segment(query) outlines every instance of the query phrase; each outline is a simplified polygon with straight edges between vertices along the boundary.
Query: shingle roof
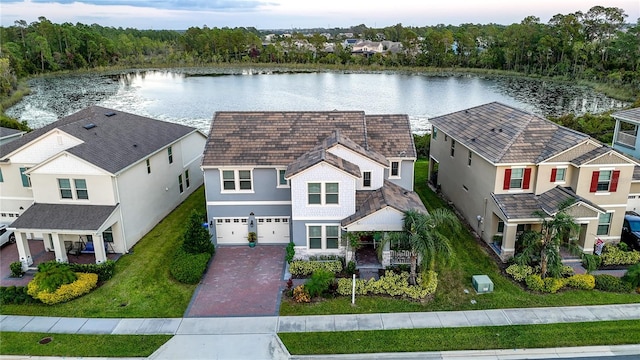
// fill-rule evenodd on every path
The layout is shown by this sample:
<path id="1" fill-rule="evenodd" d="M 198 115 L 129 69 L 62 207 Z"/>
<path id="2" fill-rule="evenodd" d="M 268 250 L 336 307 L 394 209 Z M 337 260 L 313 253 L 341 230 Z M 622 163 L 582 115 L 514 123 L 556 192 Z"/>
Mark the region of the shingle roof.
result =
<path id="1" fill-rule="evenodd" d="M 322 146 L 326 149 L 330 148 L 337 145 L 341 145 L 372 160 L 373 160 L 384 166 L 388 166 L 388 160 L 382 155 L 374 151 L 366 149 L 347 137 L 343 133 L 338 130 L 334 130 L 332 134 L 323 141 Z"/>
<path id="2" fill-rule="evenodd" d="M 583 198 L 577 195 L 569 188 L 558 186 L 539 195 L 531 193 L 503 194 L 492 194 L 494 200 L 507 219 L 515 220 L 520 219 L 528 219 L 537 218 L 536 212 L 541 212 L 552 215 L 558 212 L 563 204 L 570 199 L 574 201 L 574 204 L 583 203 L 601 211 L 602 212 L 606 211 L 590 201 Z"/>
<path id="3" fill-rule="evenodd" d="M 635 108 L 619 111 L 611 114 L 614 118 L 618 118 L 622 120 L 631 121 L 631 122 L 640 123 L 640 107 L 636 108 Z"/>
<path id="4" fill-rule="evenodd" d="M 0 138 L 8 137 L 16 135 L 22 133 L 24 133 L 24 131 L 10 128 L 2 127 L 0 127 Z"/>
<path id="5" fill-rule="evenodd" d="M 386 207 L 391 207 L 399 211 L 404 212 L 408 210 L 416 210 L 426 212 L 427 210 L 416 192 L 409 191 L 385 179 L 383 187 L 373 191 L 362 191 L 367 195 L 363 202 L 357 205 L 357 212 L 341 221 L 342 226 L 346 226 L 350 224 L 374 213 Z M 356 194 L 356 199 L 362 199 L 364 196 L 358 196 L 359 190 Z"/>
<path id="6" fill-rule="evenodd" d="M 19 139 L 3 146 L 1 152 L 3 157 L 22 146 L 49 131 L 56 128 L 83 141 L 84 142 L 67 150 L 67 151 L 111 173 L 115 173 L 147 157 L 151 154 L 169 145 L 188 134 L 198 130 L 194 128 L 174 123 L 166 122 L 97 106 L 91 106 L 51 124 L 24 135 Z M 96 125 L 91 128 L 90 124 Z"/>
<path id="7" fill-rule="evenodd" d="M 290 112 L 216 112 L 213 119 L 202 162 L 203 166 L 232 166 L 243 165 L 286 166 L 307 152 L 319 145 L 338 130 L 340 135 L 347 138 L 364 149 L 387 157 L 396 157 L 400 156 L 415 157 L 415 149 L 407 115 L 366 115 L 361 111 Z"/>
<path id="8" fill-rule="evenodd" d="M 597 148 L 590 151 L 582 155 L 575 158 L 575 159 L 571 160 L 571 163 L 576 165 L 579 166 L 613 150 L 611 148 L 606 146 L 602 146 L 602 147 Z"/>
<path id="9" fill-rule="evenodd" d="M 328 152 L 323 148 L 317 148 L 304 154 L 299 158 L 290 164 L 289 164 L 285 173 L 285 178 L 288 178 L 321 162 L 325 162 L 354 176 L 358 178 L 361 178 L 360 170 L 358 166 L 335 155 Z"/>
<path id="10" fill-rule="evenodd" d="M 495 164 L 502 163 L 537 163 L 572 147 L 588 139 L 588 135 L 560 126 L 552 122 L 537 116 L 497 102 L 487 104 L 441 116 L 433 118 L 429 120 L 434 126 L 478 154 Z"/>
<path id="11" fill-rule="evenodd" d="M 104 223 L 117 207 L 117 205 L 113 206 L 86 205 L 68 204 L 49 204 L 35 203 L 28 208 L 21 216 L 10 225 L 10 227 L 20 229 L 62 230 L 78 230 L 97 231 Z"/>

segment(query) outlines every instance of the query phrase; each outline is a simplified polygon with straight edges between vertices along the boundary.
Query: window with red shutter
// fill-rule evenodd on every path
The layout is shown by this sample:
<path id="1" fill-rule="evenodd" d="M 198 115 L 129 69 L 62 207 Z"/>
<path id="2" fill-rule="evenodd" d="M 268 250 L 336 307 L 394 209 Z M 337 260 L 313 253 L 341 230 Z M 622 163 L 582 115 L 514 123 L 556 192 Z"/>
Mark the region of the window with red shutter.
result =
<path id="1" fill-rule="evenodd" d="M 511 173 L 511 169 L 505 169 L 505 174 L 503 184 L 503 190 L 508 190 L 510 187 Z"/>
<path id="2" fill-rule="evenodd" d="M 614 170 L 612 176 L 611 181 L 609 189 L 610 192 L 616 192 L 617 190 L 618 183 L 620 172 L 619 170 Z"/>
<path id="3" fill-rule="evenodd" d="M 592 174 L 592 176 L 590 188 L 590 192 L 596 192 L 598 187 L 599 171 L 594 171 Z"/>
<path id="4" fill-rule="evenodd" d="M 532 168 L 528 168 L 524 169 L 524 176 L 522 189 L 529 189 L 530 187 L 531 169 Z"/>
<path id="5" fill-rule="evenodd" d="M 551 182 L 555 182 L 556 180 L 557 169 L 555 167 L 553 170 L 552 168 L 550 180 Z"/>

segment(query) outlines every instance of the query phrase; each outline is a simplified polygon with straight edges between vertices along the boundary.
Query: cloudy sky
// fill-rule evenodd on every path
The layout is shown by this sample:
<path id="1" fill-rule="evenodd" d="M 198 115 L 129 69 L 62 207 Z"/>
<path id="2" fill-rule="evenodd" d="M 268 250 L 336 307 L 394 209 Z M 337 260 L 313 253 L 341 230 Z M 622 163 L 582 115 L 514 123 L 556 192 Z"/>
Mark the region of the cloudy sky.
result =
<path id="1" fill-rule="evenodd" d="M 374 0 L 181 0 L 0 0 L 0 19 L 2 26 L 13 25 L 15 20 L 36 21 L 41 15 L 55 23 L 69 22 L 118 27 L 131 27 L 141 29 L 186 29 L 193 26 L 224 27 L 255 27 L 259 29 L 283 29 L 320 27 L 333 28 L 364 24 L 369 27 L 384 27 L 401 23 L 405 26 L 423 26 L 428 25 L 474 23 L 483 24 L 494 23 L 506 25 L 519 22 L 529 15 L 537 16 L 544 24 L 555 14 L 566 14 L 578 11 L 585 12 L 594 5 L 624 8 L 630 22 L 635 22 L 640 16 L 640 0 Z"/>

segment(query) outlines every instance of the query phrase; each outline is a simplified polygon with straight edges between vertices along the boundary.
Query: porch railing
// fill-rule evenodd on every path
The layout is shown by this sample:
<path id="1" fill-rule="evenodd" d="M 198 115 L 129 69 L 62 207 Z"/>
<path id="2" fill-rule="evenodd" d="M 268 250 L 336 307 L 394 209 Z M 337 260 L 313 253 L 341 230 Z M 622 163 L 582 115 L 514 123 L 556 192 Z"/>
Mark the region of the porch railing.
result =
<path id="1" fill-rule="evenodd" d="M 400 264 L 410 264 L 411 254 L 410 250 L 390 250 L 390 261 L 391 265 Z"/>
<path id="2" fill-rule="evenodd" d="M 631 134 L 620 131 L 617 135 L 616 143 L 624 145 L 635 148 L 636 138 L 637 137 L 632 134 Z"/>

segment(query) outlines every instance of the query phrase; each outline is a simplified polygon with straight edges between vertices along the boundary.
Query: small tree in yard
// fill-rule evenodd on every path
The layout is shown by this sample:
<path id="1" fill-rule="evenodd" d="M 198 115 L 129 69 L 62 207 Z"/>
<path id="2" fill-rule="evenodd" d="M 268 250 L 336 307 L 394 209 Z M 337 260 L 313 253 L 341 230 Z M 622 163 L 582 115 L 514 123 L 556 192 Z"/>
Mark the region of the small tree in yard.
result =
<path id="1" fill-rule="evenodd" d="M 403 231 L 390 233 L 390 235 L 383 240 L 383 244 L 390 241 L 408 244 L 411 250 L 410 257 L 410 273 L 409 282 L 412 286 L 417 284 L 416 277 L 418 257 L 422 259 L 423 265 L 422 270 L 424 271 L 435 266 L 437 262 L 447 263 L 452 257 L 453 253 L 450 242 L 452 236 L 460 236 L 462 227 L 456 215 L 448 209 L 437 209 L 429 213 L 424 213 L 413 210 L 406 211 L 404 216 Z"/>
<path id="2" fill-rule="evenodd" d="M 213 254 L 215 250 L 213 243 L 210 240 L 210 235 L 207 229 L 202 226 L 204 215 L 194 209 L 190 215 L 187 227 L 183 235 L 183 242 L 182 247 L 185 252 L 192 254 L 206 253 Z"/>
<path id="3" fill-rule="evenodd" d="M 562 266 L 560 252 L 560 246 L 562 239 L 572 236 L 578 232 L 580 227 L 575 221 L 574 217 L 567 213 L 568 208 L 575 202 L 572 198 L 563 202 L 559 207 L 559 211 L 550 217 L 541 211 L 534 212 L 542 221 L 541 231 L 537 232 L 531 231 L 523 233 L 521 240 L 524 247 L 522 252 L 515 256 L 514 260 L 521 265 L 530 265 L 538 255 L 541 269 L 541 277 L 544 278 L 549 274 L 555 277 L 560 277 Z"/>

